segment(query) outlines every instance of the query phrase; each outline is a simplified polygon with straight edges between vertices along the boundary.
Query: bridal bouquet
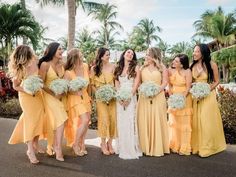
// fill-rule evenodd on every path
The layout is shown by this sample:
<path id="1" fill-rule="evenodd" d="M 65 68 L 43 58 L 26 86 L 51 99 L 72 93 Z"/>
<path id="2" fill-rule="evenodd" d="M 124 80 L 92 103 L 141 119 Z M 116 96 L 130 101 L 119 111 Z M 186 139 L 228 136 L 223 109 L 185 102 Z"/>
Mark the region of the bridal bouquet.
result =
<path id="1" fill-rule="evenodd" d="M 88 81 L 81 77 L 77 77 L 77 78 L 70 81 L 69 84 L 69 90 L 72 91 L 79 91 L 86 87 L 87 87 L 88 83 Z"/>
<path id="2" fill-rule="evenodd" d="M 116 95 L 114 94 L 116 94 L 114 88 L 114 87 L 109 84 L 105 84 L 107 85 L 104 85 L 98 88 L 98 89 L 95 93 L 96 100 L 104 102 L 108 105 L 109 105 L 109 101 L 113 99 L 113 97 L 114 99 Z"/>
<path id="3" fill-rule="evenodd" d="M 23 82 L 23 88 L 25 92 L 31 95 L 35 96 L 35 93 L 41 89 L 43 88 L 43 83 L 42 79 L 38 76 L 34 75 L 30 76 L 28 76 Z"/>
<path id="4" fill-rule="evenodd" d="M 122 87 L 117 91 L 116 95 L 116 99 L 119 101 L 130 101 L 130 100 L 132 96 L 132 88 Z M 124 109 L 125 111 L 125 107 L 124 105 Z"/>
<path id="5" fill-rule="evenodd" d="M 210 94 L 210 85 L 208 83 L 198 82 L 199 83 L 194 83 L 191 89 L 190 88 L 190 93 L 191 93 L 193 98 L 196 99 L 200 99 L 204 98 Z"/>
<path id="6" fill-rule="evenodd" d="M 185 99 L 184 95 L 180 94 L 174 94 L 170 96 L 168 100 L 168 104 L 169 108 L 174 109 L 181 109 L 185 107 Z"/>
<path id="7" fill-rule="evenodd" d="M 49 89 L 52 90 L 55 95 L 57 95 L 65 93 L 68 91 L 68 81 L 64 79 L 56 79 L 52 81 L 49 86 Z"/>
<path id="8" fill-rule="evenodd" d="M 139 90 L 140 95 L 142 95 L 147 98 L 151 98 L 158 94 L 160 91 L 160 86 L 159 86 L 153 82 L 147 81 L 149 82 L 145 82 L 141 84 L 138 90 Z M 151 105 L 152 104 L 152 100 L 150 100 Z"/>

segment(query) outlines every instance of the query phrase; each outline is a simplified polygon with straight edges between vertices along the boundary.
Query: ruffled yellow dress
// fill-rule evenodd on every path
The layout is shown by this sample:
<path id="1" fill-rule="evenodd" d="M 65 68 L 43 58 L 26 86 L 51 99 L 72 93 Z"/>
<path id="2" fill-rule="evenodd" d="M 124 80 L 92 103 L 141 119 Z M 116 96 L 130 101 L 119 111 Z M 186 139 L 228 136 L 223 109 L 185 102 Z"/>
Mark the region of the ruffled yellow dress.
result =
<path id="1" fill-rule="evenodd" d="M 181 109 L 168 109 L 169 117 L 168 123 L 169 125 L 169 133 L 170 145 L 170 149 L 174 152 L 186 155 L 190 155 L 191 151 L 191 135 L 192 127 L 191 129 L 192 113 L 192 99 L 190 94 L 188 94 L 187 98 L 186 96 L 185 108 Z M 172 85 L 171 90 L 173 94 L 178 93 L 182 93 L 186 91 L 186 81 L 184 77 L 182 76 L 176 71 L 176 72 L 172 74 L 169 78 L 170 84 Z"/>
<path id="2" fill-rule="evenodd" d="M 23 111 L 19 119 L 11 136 L 9 142 L 9 144 L 25 143 L 29 141 L 33 140 L 34 137 L 39 136 L 43 139 L 44 133 L 45 114 L 44 109 L 43 98 L 42 91 L 39 91 L 33 96 L 29 94 L 22 92 L 18 92 L 19 99 L 20 105 Z M 22 84 L 24 81 L 23 79 Z"/>
<path id="3" fill-rule="evenodd" d="M 111 100 L 108 105 L 105 103 L 98 101 L 96 101 L 97 114 L 98 124 L 98 136 L 102 138 L 114 138 L 117 136 L 116 111 L 116 102 L 115 100 Z M 97 89 L 101 86 L 105 85 L 106 84 L 110 84 L 114 86 L 114 75 L 111 73 L 102 73 L 99 77 L 95 76 L 92 76 L 91 79 L 91 84 L 95 86 Z"/>
<path id="4" fill-rule="evenodd" d="M 138 130 L 140 146 L 143 153 L 149 156 L 162 156 L 166 153 L 169 153 L 169 140 L 168 136 L 167 115 L 167 107 L 164 92 L 161 92 L 152 99 L 152 104 L 150 103 L 150 99 L 144 97 L 140 95 L 138 101 L 137 108 L 137 112 Z M 151 81 L 155 82 L 156 84 L 161 85 L 162 77 L 161 71 L 151 71 L 146 67 L 141 70 L 141 76 L 142 82 Z"/>
<path id="5" fill-rule="evenodd" d="M 72 146 L 74 141 L 75 141 L 75 138 L 77 127 L 81 126 L 80 125 L 80 121 L 79 116 L 88 112 L 91 112 L 91 100 L 88 94 L 87 89 L 88 88 L 84 88 L 82 91 L 82 97 L 77 95 L 68 94 L 67 97 L 67 106 L 68 116 L 68 120 L 65 125 L 65 136 L 67 140 L 67 144 L 68 146 Z M 84 63 L 83 65 L 84 71 L 83 76 L 89 83 L 89 74 L 88 65 Z M 69 72 L 71 81 L 77 77 L 73 69 L 70 71 Z"/>
<path id="6" fill-rule="evenodd" d="M 192 153 L 195 154 L 199 154 L 199 156 L 203 157 L 207 157 L 222 151 L 226 149 L 226 145 L 223 128 L 221 116 L 216 98 L 216 93 L 214 89 L 206 98 L 202 99 L 197 102 L 197 100 L 193 100 L 193 111 L 192 134 L 192 141 L 191 139 L 192 147 Z M 195 82 L 207 82 L 207 77 L 208 79 L 207 73 L 203 72 L 197 78 L 197 75 L 194 69 L 192 73 L 194 81 Z"/>
<path id="7" fill-rule="evenodd" d="M 44 91 L 43 94 L 44 92 L 45 107 L 47 120 L 46 124 L 47 126 L 46 127 L 47 135 L 46 133 L 48 144 L 48 151 L 47 151 L 50 155 L 51 148 L 53 144 L 55 130 L 64 123 L 67 119 L 67 115 L 63 102 L 51 95 Z M 46 75 L 45 82 L 45 86 L 49 88 L 49 86 L 52 81 L 61 77 L 64 75 L 64 71 L 63 74 L 62 72 L 60 77 L 58 76 L 51 66 L 50 66 Z"/>

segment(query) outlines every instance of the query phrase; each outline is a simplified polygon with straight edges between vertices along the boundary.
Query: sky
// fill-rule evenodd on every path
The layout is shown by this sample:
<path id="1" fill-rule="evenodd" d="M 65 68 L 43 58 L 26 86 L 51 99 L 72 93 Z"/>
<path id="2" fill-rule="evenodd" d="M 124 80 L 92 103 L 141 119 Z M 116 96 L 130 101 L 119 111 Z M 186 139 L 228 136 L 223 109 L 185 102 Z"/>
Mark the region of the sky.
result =
<path id="1" fill-rule="evenodd" d="M 184 41 L 190 42 L 195 30 L 192 23 L 200 18 L 201 14 L 208 10 L 215 10 L 220 5 L 226 13 L 233 12 L 236 8 L 236 0 L 91 0 L 97 2 L 104 3 L 108 2 L 117 6 L 118 15 L 117 16 L 116 21 L 122 25 L 125 31 L 120 31 L 119 39 L 123 39 L 127 38 L 127 34 L 131 32 L 133 27 L 138 24 L 139 21 L 144 18 L 148 18 L 154 21 L 154 24 L 162 28 L 162 32 L 157 34 L 163 40 L 169 44 L 173 44 Z M 61 37 L 67 37 L 67 10 L 66 5 L 61 7 L 49 6 L 41 8 L 39 4 L 35 3 L 35 0 L 26 0 L 26 7 L 31 10 L 39 23 L 48 28 L 44 37 L 56 40 Z M 80 7 L 77 11 L 76 20 L 76 31 L 79 31 L 84 28 L 87 28 L 91 31 L 99 29 L 100 25 L 98 21 L 93 20 L 91 16 L 88 17 L 84 11 Z M 14 3 L 20 0 L 0 0 L 0 2 Z"/>

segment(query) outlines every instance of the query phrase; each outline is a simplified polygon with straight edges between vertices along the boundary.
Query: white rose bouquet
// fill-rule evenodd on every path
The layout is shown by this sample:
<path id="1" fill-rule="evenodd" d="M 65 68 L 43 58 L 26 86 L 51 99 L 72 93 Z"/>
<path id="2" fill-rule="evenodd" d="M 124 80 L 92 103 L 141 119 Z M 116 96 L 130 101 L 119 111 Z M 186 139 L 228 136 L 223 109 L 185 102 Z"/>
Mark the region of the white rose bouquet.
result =
<path id="1" fill-rule="evenodd" d="M 43 81 L 40 77 L 36 75 L 31 75 L 33 76 L 28 76 L 23 82 L 23 88 L 25 92 L 31 95 L 35 96 L 35 93 L 39 91 L 39 90 L 43 88 Z"/>
<path id="2" fill-rule="evenodd" d="M 142 95 L 147 98 L 151 98 L 151 99 L 160 92 L 160 86 L 159 86 L 153 82 L 147 81 L 149 82 L 145 82 L 141 84 L 138 90 L 139 90 L 139 94 Z M 152 100 L 150 100 L 151 105 L 152 104 Z"/>

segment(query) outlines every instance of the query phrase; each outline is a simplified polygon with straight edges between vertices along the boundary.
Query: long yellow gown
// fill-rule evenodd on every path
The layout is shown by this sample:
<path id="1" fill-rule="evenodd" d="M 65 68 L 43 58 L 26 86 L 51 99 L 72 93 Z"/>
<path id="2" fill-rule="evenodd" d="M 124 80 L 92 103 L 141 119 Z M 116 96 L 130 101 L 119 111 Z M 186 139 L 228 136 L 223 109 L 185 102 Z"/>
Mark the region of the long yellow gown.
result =
<path id="1" fill-rule="evenodd" d="M 87 91 L 87 87 L 82 90 L 82 97 L 77 95 L 68 94 L 67 97 L 67 106 L 68 116 L 68 120 L 65 125 L 65 136 L 67 140 L 67 144 L 68 146 L 72 146 L 74 141 L 75 141 L 75 137 L 77 128 L 78 126 L 79 128 L 80 124 L 79 116 L 88 112 L 91 112 L 91 100 L 89 96 Z M 84 71 L 83 76 L 89 83 L 89 74 L 88 65 L 84 63 L 83 65 Z M 70 71 L 69 72 L 71 81 L 77 77 L 73 69 Z"/>
<path id="2" fill-rule="evenodd" d="M 102 138 L 114 138 L 117 136 L 116 117 L 116 102 L 114 99 L 110 101 L 108 106 L 106 103 L 105 103 L 98 101 L 96 101 L 97 114 L 98 124 L 98 136 Z M 101 86 L 105 85 L 106 84 L 110 84 L 114 86 L 114 75 L 111 73 L 102 73 L 99 77 L 95 76 L 92 76 L 91 80 L 91 84 L 93 84 L 97 89 Z"/>
<path id="3" fill-rule="evenodd" d="M 9 142 L 9 144 L 25 143 L 29 141 L 33 140 L 34 137 L 39 136 L 43 139 L 44 133 L 44 127 L 45 117 L 44 106 L 43 102 L 42 91 L 39 91 L 33 96 L 29 94 L 22 92 L 18 92 L 20 105 L 23 111 L 19 119 L 11 136 Z"/>
<path id="4" fill-rule="evenodd" d="M 55 130 L 64 123 L 67 119 L 67 114 L 64 105 L 60 100 L 55 97 L 44 91 L 43 94 L 44 92 L 45 107 L 47 120 L 46 125 L 46 133 L 48 144 L 48 149 L 47 151 L 50 155 L 51 151 L 51 148 L 53 144 Z M 46 75 L 45 84 L 45 86 L 49 88 L 50 83 L 54 80 L 60 78 L 53 69 L 50 64 L 50 66 Z M 63 72 L 62 75 L 64 74 Z"/>
<path id="5" fill-rule="evenodd" d="M 185 108 L 181 109 L 176 109 L 174 110 L 169 108 L 168 110 L 169 116 L 168 125 L 169 123 L 169 132 L 170 138 L 169 136 L 170 142 L 170 149 L 174 152 L 186 155 L 190 155 L 191 151 L 191 135 L 192 127 L 191 129 L 192 113 L 192 99 L 190 93 L 186 98 L 185 104 Z M 173 94 L 178 93 L 182 93 L 186 91 L 186 82 L 185 78 L 178 73 L 178 71 L 174 71 L 176 72 L 172 74 L 169 79 L 171 86 L 172 84 L 171 90 Z"/>
<path id="6" fill-rule="evenodd" d="M 223 128 L 222 121 L 216 98 L 216 93 L 214 89 L 207 97 L 202 99 L 197 102 L 197 100 L 193 100 L 193 111 L 192 134 L 192 153 L 195 154 L 199 154 L 199 156 L 203 157 L 207 157 L 222 151 L 226 149 L 226 145 Z M 208 79 L 207 73 L 203 72 L 197 78 L 197 74 L 196 74 L 193 69 L 192 75 L 193 75 L 194 82 L 207 82 L 207 77 Z"/>
<path id="7" fill-rule="evenodd" d="M 150 103 L 150 99 L 142 96 L 139 96 L 137 107 L 137 112 L 138 130 L 140 146 L 143 153 L 150 156 L 162 156 L 166 153 L 169 153 L 169 140 L 168 136 L 167 115 L 167 107 L 164 92 L 161 92 L 152 99 L 152 104 Z M 155 82 L 156 84 L 161 85 L 162 77 L 161 71 L 151 71 L 146 67 L 141 70 L 141 76 L 142 82 L 151 81 Z"/>

